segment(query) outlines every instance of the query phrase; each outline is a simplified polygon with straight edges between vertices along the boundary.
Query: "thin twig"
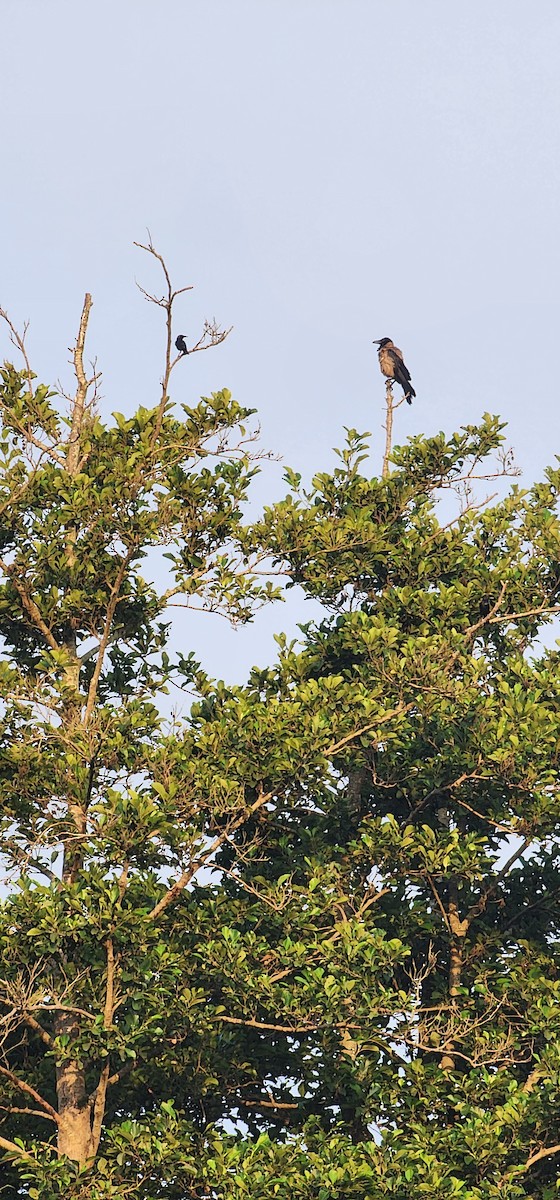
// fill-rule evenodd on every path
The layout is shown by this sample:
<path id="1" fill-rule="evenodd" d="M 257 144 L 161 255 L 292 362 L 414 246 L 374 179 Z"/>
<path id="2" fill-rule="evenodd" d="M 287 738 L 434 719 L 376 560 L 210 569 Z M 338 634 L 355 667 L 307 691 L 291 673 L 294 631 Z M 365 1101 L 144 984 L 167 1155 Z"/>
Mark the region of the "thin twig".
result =
<path id="1" fill-rule="evenodd" d="M 431 875 L 426 872 L 426 877 L 434 898 L 442 916 L 447 931 L 451 934 L 451 928 L 448 915 L 444 907 L 434 883 Z"/>
<path id="2" fill-rule="evenodd" d="M 10 339 L 20 352 L 24 361 L 27 380 L 30 395 L 33 396 L 33 374 L 25 345 L 25 337 L 27 332 L 28 324 L 24 324 L 24 330 L 21 336 L 4 309 L 0 307 L 0 318 L 4 320 L 10 330 Z M 15 418 L 14 414 L 10 411 L 9 418 L 27 442 L 51 457 L 62 466 L 65 467 L 65 458 L 52 447 L 38 439 L 24 424 Z"/>

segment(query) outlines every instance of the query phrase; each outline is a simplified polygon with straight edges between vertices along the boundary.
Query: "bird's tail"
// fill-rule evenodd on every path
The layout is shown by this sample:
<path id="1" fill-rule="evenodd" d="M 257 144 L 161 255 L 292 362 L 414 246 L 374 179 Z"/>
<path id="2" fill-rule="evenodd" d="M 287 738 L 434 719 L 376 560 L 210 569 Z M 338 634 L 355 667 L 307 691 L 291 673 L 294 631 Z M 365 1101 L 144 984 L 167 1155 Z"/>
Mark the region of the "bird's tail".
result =
<path id="1" fill-rule="evenodd" d="M 406 390 L 405 397 L 406 401 L 410 406 L 412 403 L 412 397 L 416 397 L 416 393 L 412 386 L 409 386 L 407 392 Z"/>

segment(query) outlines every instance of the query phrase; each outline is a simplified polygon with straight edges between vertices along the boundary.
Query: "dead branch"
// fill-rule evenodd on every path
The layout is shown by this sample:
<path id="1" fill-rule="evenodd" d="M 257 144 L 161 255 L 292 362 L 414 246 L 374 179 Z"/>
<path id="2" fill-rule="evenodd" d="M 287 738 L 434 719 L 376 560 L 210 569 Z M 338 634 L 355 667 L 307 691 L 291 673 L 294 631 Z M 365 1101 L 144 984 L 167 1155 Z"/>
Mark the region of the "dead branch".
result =
<path id="1" fill-rule="evenodd" d="M 469 812 L 480 820 L 485 821 L 499 832 L 504 832 L 506 835 L 515 836 L 519 830 L 510 827 L 498 821 L 496 821 L 487 815 L 480 812 L 456 796 L 453 799 L 455 803 L 465 810 Z"/>
<path id="2" fill-rule="evenodd" d="M 33 394 L 33 374 L 25 345 L 25 340 L 29 322 L 25 322 L 22 335 L 17 330 L 6 311 L 0 307 L 0 319 L 4 320 L 10 331 L 10 340 L 20 353 L 24 361 L 26 376 L 30 395 Z M 51 457 L 62 466 L 65 466 L 65 459 L 55 448 L 44 443 L 33 434 L 25 425 L 18 421 L 10 413 L 10 418 L 21 435 L 27 442 Z"/>
<path id="3" fill-rule="evenodd" d="M 386 422 L 383 427 L 386 432 L 385 448 L 384 453 L 382 469 L 382 478 L 385 479 L 389 476 L 389 461 L 392 449 L 393 418 L 394 412 L 403 402 L 405 398 L 404 395 L 400 401 L 395 402 L 393 397 L 392 384 L 392 379 L 386 378 Z"/>
<path id="4" fill-rule="evenodd" d="M 93 1022 L 96 1020 L 95 1015 L 81 1008 L 75 1006 L 62 1004 L 62 1003 L 52 1002 L 54 1003 L 38 1003 L 35 1007 L 37 1011 L 47 1011 L 72 1013 L 83 1017 Z"/>
<path id="5" fill-rule="evenodd" d="M 426 872 L 426 877 L 438 908 L 442 916 L 445 926 L 449 933 L 451 933 L 451 928 L 448 915 L 444 907 L 432 877 L 429 873 Z"/>
<path id="6" fill-rule="evenodd" d="M 221 865 L 215 864 L 212 868 L 213 871 L 225 875 L 237 884 L 244 891 L 254 896 L 256 899 L 276 912 L 282 912 L 291 899 L 291 890 L 284 890 L 284 894 L 280 900 L 274 900 L 257 889 L 257 888 L 234 871 L 227 868 Z"/>
<path id="7" fill-rule="evenodd" d="M 92 303 L 91 294 L 86 293 L 76 342 L 73 352 L 73 360 L 77 383 L 77 388 L 72 407 L 71 429 L 67 453 L 66 467 L 70 475 L 75 475 L 78 467 L 80 443 L 84 412 L 88 389 L 90 385 L 84 372 L 83 358 L 86 334 Z"/>
<path id="8" fill-rule="evenodd" d="M 499 872 L 486 883 L 478 900 L 470 908 L 465 919 L 467 931 L 473 920 L 483 912 L 489 899 L 496 890 L 499 884 L 507 875 L 511 867 L 525 852 L 532 843 L 533 839 L 531 836 L 525 838 L 519 847 L 515 849 Z"/>
<path id="9" fill-rule="evenodd" d="M 32 392 L 32 384 L 34 376 L 31 367 L 26 348 L 25 341 L 29 325 L 28 321 L 24 322 L 22 335 L 17 330 L 6 311 L 0 307 L 0 318 L 5 322 L 9 329 L 10 333 L 10 340 L 20 353 L 24 361 L 29 391 Z"/>
<path id="10" fill-rule="evenodd" d="M 172 371 L 180 360 L 186 356 L 181 353 L 172 358 L 173 340 L 172 335 L 173 305 L 178 296 L 193 289 L 193 284 L 177 289 L 173 287 L 168 269 L 163 256 L 155 249 L 148 229 L 148 243 L 144 244 L 134 241 L 134 245 L 152 256 L 160 264 L 165 280 L 165 290 L 162 296 L 153 295 L 137 283 L 139 290 L 147 301 L 165 310 L 166 339 L 163 377 L 161 381 L 161 396 L 152 438 L 152 446 L 158 440 L 168 396 L 170 375 Z M 221 330 L 216 321 L 204 321 L 203 333 L 193 347 L 188 351 L 189 355 L 198 351 L 208 349 L 223 342 L 232 329 Z"/>
<path id="11" fill-rule="evenodd" d="M 26 873 L 32 870 L 37 872 L 43 875 L 51 881 L 55 886 L 60 887 L 60 880 L 56 873 L 33 856 L 37 851 L 26 851 L 12 838 L 6 838 L 3 843 L 2 849 L 2 853 L 7 856 L 9 855 L 14 861 L 13 867 L 8 867 L 8 871 L 12 869 L 17 864 L 21 864 L 24 868 Z"/>

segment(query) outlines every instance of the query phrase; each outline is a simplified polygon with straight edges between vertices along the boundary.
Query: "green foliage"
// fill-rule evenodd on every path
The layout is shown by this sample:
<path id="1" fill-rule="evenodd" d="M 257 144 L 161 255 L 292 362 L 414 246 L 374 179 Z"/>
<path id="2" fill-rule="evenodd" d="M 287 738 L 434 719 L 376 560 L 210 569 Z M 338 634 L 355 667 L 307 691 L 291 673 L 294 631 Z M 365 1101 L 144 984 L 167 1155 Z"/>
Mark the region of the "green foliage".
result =
<path id="1" fill-rule="evenodd" d="M 98 1200 L 111 1197 L 326 1200 L 353 1198 L 500 1200 L 556 1194 L 555 1126 L 560 1109 L 560 980 L 558 942 L 558 766 L 560 738 L 558 655 L 542 638 L 558 607 L 560 527 L 556 510 L 560 472 L 485 507 L 464 491 L 502 442 L 502 425 L 490 416 L 450 437 L 415 438 L 393 452 L 393 471 L 385 480 L 365 476 L 366 439 L 352 429 L 333 473 L 318 473 L 308 490 L 288 471 L 289 495 L 248 527 L 242 509 L 256 465 L 247 445 L 247 413 L 224 391 L 177 415 L 169 403 L 103 424 L 90 405 L 61 414 L 54 395 L 8 365 L 2 371 L 0 494 L 2 517 L 0 789 L 4 856 L 13 884 L 1 911 L 2 1123 L 7 1195 Z M 240 622 L 278 591 L 258 574 L 271 560 L 325 607 L 322 621 L 305 626 L 300 647 L 278 638 L 278 659 L 237 688 L 207 679 L 190 647 L 171 652 L 172 605 L 200 606 Z M 177 685 L 196 697 L 187 720 L 169 723 L 162 716 L 161 696 Z"/>

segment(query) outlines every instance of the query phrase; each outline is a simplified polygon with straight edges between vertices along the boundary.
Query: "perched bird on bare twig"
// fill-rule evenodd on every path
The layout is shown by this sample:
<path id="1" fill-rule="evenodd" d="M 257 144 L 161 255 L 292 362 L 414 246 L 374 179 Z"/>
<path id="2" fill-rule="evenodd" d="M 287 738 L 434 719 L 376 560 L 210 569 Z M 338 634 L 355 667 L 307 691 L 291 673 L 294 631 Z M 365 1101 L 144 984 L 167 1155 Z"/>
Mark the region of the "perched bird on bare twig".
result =
<path id="1" fill-rule="evenodd" d="M 185 339 L 186 335 L 181 334 L 176 338 L 175 345 L 178 351 L 183 355 L 188 354 L 188 350 L 187 345 Z"/>
<path id="2" fill-rule="evenodd" d="M 379 347 L 378 355 L 381 372 L 386 377 L 399 383 L 403 390 L 405 398 L 408 404 L 412 404 L 412 399 L 416 394 L 411 383 L 411 375 L 404 362 L 401 350 L 395 346 L 391 339 L 385 337 L 374 341 Z"/>

